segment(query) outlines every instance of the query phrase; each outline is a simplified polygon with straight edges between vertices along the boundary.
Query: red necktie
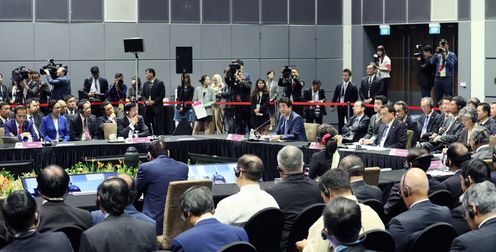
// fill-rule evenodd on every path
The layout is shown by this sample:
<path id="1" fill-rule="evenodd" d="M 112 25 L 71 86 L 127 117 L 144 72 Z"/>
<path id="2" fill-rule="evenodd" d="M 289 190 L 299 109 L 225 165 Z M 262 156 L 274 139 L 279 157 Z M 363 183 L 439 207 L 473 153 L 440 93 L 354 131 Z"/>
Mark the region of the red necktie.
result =
<path id="1" fill-rule="evenodd" d="M 18 128 L 18 135 L 21 135 L 23 133 L 22 130 L 22 125 L 19 125 Z"/>

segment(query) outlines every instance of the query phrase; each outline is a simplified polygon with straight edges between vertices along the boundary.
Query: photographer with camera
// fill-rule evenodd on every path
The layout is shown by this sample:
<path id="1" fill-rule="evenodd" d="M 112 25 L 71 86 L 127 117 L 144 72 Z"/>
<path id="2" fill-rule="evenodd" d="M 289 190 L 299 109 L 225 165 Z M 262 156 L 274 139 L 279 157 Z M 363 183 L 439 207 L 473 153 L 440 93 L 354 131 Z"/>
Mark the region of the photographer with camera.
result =
<path id="1" fill-rule="evenodd" d="M 376 49 L 376 54 L 374 55 L 375 59 L 375 63 L 377 67 L 379 77 L 380 77 L 382 82 L 384 93 L 385 96 L 388 97 L 388 91 L 390 83 L 391 61 L 389 57 L 388 57 L 385 49 L 383 45 L 379 45 Z"/>
<path id="2" fill-rule="evenodd" d="M 116 73 L 114 77 L 113 84 L 108 91 L 106 95 L 108 101 L 113 102 L 125 102 L 126 98 L 127 86 L 123 81 L 123 74 L 121 73 Z M 123 114 L 123 104 L 112 104 L 117 110 L 118 117 L 119 116 Z"/>
<path id="3" fill-rule="evenodd" d="M 418 74 L 417 76 L 418 84 L 420 87 L 422 97 L 431 97 L 431 92 L 434 82 L 434 77 L 436 66 L 432 62 L 433 52 L 433 48 L 429 45 L 424 46 L 420 45 L 416 45 L 416 51 L 414 55 L 417 61 L 417 64 L 419 68 Z"/>
<path id="4" fill-rule="evenodd" d="M 108 81 L 104 78 L 100 77 L 99 66 L 94 66 L 90 68 L 90 72 L 92 76 L 85 79 L 84 81 L 82 94 L 81 99 L 90 99 L 90 101 L 101 101 L 105 100 L 108 90 L 109 92 Z"/>
<path id="5" fill-rule="evenodd" d="M 31 79 L 28 83 L 28 86 L 32 95 L 33 96 L 29 98 L 37 98 L 39 102 L 43 104 L 47 104 L 49 102 L 50 96 L 51 94 L 49 85 L 45 82 L 41 81 L 39 72 L 35 71 L 31 71 Z M 41 112 L 43 112 L 43 114 L 48 114 L 48 108 L 49 107 L 45 106 L 40 108 Z"/>
<path id="6" fill-rule="evenodd" d="M 325 102 L 325 93 L 324 89 L 321 89 L 321 84 L 320 80 L 313 80 L 312 85 L 309 89 L 304 91 L 304 100 L 310 103 Z M 314 106 L 305 106 L 305 117 L 306 123 L 315 123 L 322 124 L 323 116 L 327 114 L 324 106 L 316 105 Z"/>
<path id="7" fill-rule="evenodd" d="M 51 85 L 53 86 L 51 99 L 56 100 L 63 100 L 65 95 L 70 95 L 71 93 L 70 79 L 66 76 L 67 74 L 67 70 L 66 68 L 61 66 L 62 67 L 58 67 L 54 76 L 51 75 L 51 71 L 53 71 L 53 68 L 44 68 L 43 70 L 47 77 L 47 82 Z"/>
<path id="8" fill-rule="evenodd" d="M 288 98 L 293 102 L 302 102 L 302 91 L 304 84 L 303 82 L 299 80 L 299 75 L 298 71 L 295 67 L 285 66 L 282 70 L 282 75 L 278 82 L 278 86 L 284 87 L 284 96 Z M 296 106 L 294 109 L 295 112 L 300 115 L 303 115 L 303 106 Z"/>
<path id="9" fill-rule="evenodd" d="M 445 39 L 441 39 L 438 46 L 436 50 L 436 54 L 431 59 L 432 64 L 436 66 L 436 71 L 435 75 L 434 84 L 436 98 L 436 102 L 440 101 L 443 97 L 448 95 L 451 96 L 453 95 L 453 77 L 455 70 L 455 66 L 457 63 L 457 57 L 455 53 L 449 51 L 449 42 Z"/>
<path id="10" fill-rule="evenodd" d="M 248 79 L 245 76 L 241 66 L 237 61 L 233 61 L 226 69 L 225 74 L 225 81 L 226 85 L 221 93 L 221 97 L 226 99 L 227 102 L 250 102 L 250 94 L 252 82 Z M 225 108 L 224 120 L 226 129 L 228 133 L 245 134 L 250 121 L 251 110 L 249 106 L 227 105 Z"/>
<path id="11" fill-rule="evenodd" d="M 19 66 L 12 71 L 12 75 L 11 80 L 12 80 L 12 84 L 8 91 L 9 97 L 9 104 L 25 104 L 27 98 L 32 96 L 29 88 L 27 84 L 28 83 L 27 79 L 29 78 L 29 70 L 23 66 Z"/>

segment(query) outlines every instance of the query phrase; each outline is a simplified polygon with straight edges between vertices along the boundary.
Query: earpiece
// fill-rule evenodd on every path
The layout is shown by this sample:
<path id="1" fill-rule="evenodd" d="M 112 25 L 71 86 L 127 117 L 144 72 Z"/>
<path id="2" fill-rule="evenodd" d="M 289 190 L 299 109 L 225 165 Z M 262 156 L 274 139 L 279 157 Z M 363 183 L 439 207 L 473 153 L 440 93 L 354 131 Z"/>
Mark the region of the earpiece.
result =
<path id="1" fill-rule="evenodd" d="M 351 167 L 352 168 L 347 169 L 348 173 L 350 173 L 350 174 L 354 172 L 364 172 L 365 169 L 366 168 L 361 165 L 355 165 Z"/>
<path id="2" fill-rule="evenodd" d="M 465 186 L 468 187 L 470 186 L 470 177 L 469 179 L 470 175 L 469 174 L 471 170 L 471 167 L 472 165 L 475 160 L 476 159 L 473 159 L 469 161 L 468 167 L 465 174 L 464 178 L 464 182 L 463 180 Z"/>
<path id="3" fill-rule="evenodd" d="M 475 217 L 475 213 L 473 207 L 473 205 L 469 205 L 467 209 L 468 215 L 470 219 L 474 219 Z"/>
<path id="4" fill-rule="evenodd" d="M 323 192 L 326 197 L 330 197 L 330 193 L 331 193 L 329 189 L 330 188 L 327 188 L 324 184 L 320 182 L 319 185 L 319 189 L 320 187 L 321 192 Z"/>
<path id="5" fill-rule="evenodd" d="M 488 128 L 484 127 L 483 128 L 483 129 L 479 131 L 475 132 L 475 133 L 473 137 L 474 144 L 479 144 L 480 142 L 479 143 L 479 138 L 480 134 L 482 134 L 486 132 L 489 134 L 487 135 L 491 135 Z"/>
<path id="6" fill-rule="evenodd" d="M 406 177 L 409 170 L 406 170 L 405 175 L 404 173 L 402 180 L 403 178 L 402 194 L 404 198 L 408 198 L 410 195 L 409 189 L 407 185 L 406 184 Z"/>

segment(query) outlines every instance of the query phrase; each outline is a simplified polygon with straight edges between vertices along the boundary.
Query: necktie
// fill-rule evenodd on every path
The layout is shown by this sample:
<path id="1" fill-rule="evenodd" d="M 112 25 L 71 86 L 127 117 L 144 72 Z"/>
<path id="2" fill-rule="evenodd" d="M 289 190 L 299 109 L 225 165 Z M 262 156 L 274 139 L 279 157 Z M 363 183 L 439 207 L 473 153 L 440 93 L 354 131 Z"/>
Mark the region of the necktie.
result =
<path id="1" fill-rule="evenodd" d="M 340 102 L 344 102 L 345 91 L 346 89 L 346 84 L 343 83 L 342 90 L 341 88 Z"/>
<path id="2" fill-rule="evenodd" d="M 95 79 L 95 88 L 97 93 L 99 93 L 99 90 L 98 79 Z"/>
<path id="3" fill-rule="evenodd" d="M 370 93 L 372 82 L 372 76 L 370 76 L 368 82 L 368 96 L 370 99 Z"/>
<path id="4" fill-rule="evenodd" d="M 379 143 L 379 147 L 384 147 L 384 144 L 386 140 L 388 134 L 389 128 L 388 124 L 387 126 L 386 124 L 386 128 L 385 128 L 381 137 L 381 139 Z"/>
<path id="5" fill-rule="evenodd" d="M 19 125 L 18 128 L 18 135 L 21 135 L 23 133 L 22 126 L 23 125 Z"/>
<path id="6" fill-rule="evenodd" d="M 90 136 L 87 120 L 87 118 L 85 118 L 84 121 L 84 125 L 83 129 L 84 135 L 85 140 L 91 140 L 91 134 Z"/>
<path id="7" fill-rule="evenodd" d="M 287 135 L 288 133 L 288 128 L 287 125 L 288 127 L 287 123 L 288 125 L 288 120 L 285 120 L 284 118 L 284 135 Z"/>
<path id="8" fill-rule="evenodd" d="M 430 117 L 428 116 L 426 116 L 423 127 L 422 128 L 422 132 L 420 133 L 425 134 L 427 132 L 427 128 L 429 120 Z"/>

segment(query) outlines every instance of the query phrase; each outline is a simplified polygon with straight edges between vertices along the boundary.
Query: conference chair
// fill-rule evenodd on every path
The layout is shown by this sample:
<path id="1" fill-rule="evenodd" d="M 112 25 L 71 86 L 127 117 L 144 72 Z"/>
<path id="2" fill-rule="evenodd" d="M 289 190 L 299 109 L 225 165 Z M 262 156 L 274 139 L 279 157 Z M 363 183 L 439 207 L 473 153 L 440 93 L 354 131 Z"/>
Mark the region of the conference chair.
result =
<path id="1" fill-rule="evenodd" d="M 172 240 L 177 236 L 183 232 L 190 228 L 186 222 L 181 220 L 182 213 L 179 202 L 181 196 L 185 191 L 191 187 L 196 186 L 205 186 L 211 189 L 212 187 L 212 180 L 194 180 L 192 181 L 174 181 L 169 183 L 165 205 L 164 214 L 163 231 L 163 235 L 157 236 L 158 243 L 161 249 L 169 249 L 172 244 Z"/>
<path id="2" fill-rule="evenodd" d="M 378 167 L 366 167 L 365 169 L 364 176 L 364 180 L 368 185 L 372 185 L 377 186 L 379 183 L 380 172 L 380 168 Z"/>
<path id="3" fill-rule="evenodd" d="M 1 249 L 6 246 L 8 245 L 8 241 L 7 240 L 4 236 L 0 235 L 0 249 Z"/>
<path id="4" fill-rule="evenodd" d="M 66 235 L 70 242 L 72 246 L 74 251 L 78 251 L 79 250 L 80 242 L 80 238 L 83 231 L 80 227 L 74 226 L 66 226 L 68 227 L 63 227 L 52 231 L 55 232 L 62 232 Z"/>
<path id="5" fill-rule="evenodd" d="M 429 195 L 429 200 L 434 204 L 442 206 L 445 206 L 451 209 L 453 205 L 453 202 L 451 193 L 447 190 L 441 190 L 434 192 Z"/>
<path id="6" fill-rule="evenodd" d="M 308 229 L 322 216 L 322 212 L 325 205 L 324 203 L 318 203 L 310 206 L 304 209 L 296 218 L 294 223 L 290 229 L 286 251 L 287 252 L 296 252 L 298 251 L 295 245 L 297 241 L 299 241 L 307 238 L 308 234 Z"/>
<path id="7" fill-rule="evenodd" d="M 449 251 L 451 246 L 452 242 L 456 236 L 456 232 L 453 226 L 447 223 L 437 223 L 431 225 L 423 230 L 412 243 L 409 249 L 410 252 L 438 252 Z"/>
<path id="8" fill-rule="evenodd" d="M 117 124 L 115 123 L 104 123 L 103 126 L 104 138 L 105 140 L 109 140 L 110 138 L 110 134 L 115 134 L 117 137 Z"/>
<path id="9" fill-rule="evenodd" d="M 368 199 L 361 202 L 361 203 L 370 207 L 375 211 L 383 222 L 384 224 L 385 220 L 385 217 L 383 203 L 376 199 Z"/>
<path id="10" fill-rule="evenodd" d="M 280 209 L 271 207 L 261 210 L 255 214 L 245 223 L 244 228 L 248 235 L 250 243 L 256 248 L 258 252 L 267 252 L 278 251 L 280 247 L 280 240 L 284 222 L 284 217 L 282 212 Z"/>
<path id="11" fill-rule="evenodd" d="M 0 127 L 0 144 L 4 144 L 3 138 L 2 138 L 5 134 L 5 129 L 2 127 Z"/>
<path id="12" fill-rule="evenodd" d="M 304 126 L 307 139 L 308 142 L 315 142 L 316 140 L 316 138 L 320 124 L 314 123 L 304 123 Z"/>
<path id="13" fill-rule="evenodd" d="M 367 231 L 360 236 L 360 240 L 363 240 L 363 246 L 368 250 L 377 251 L 390 252 L 394 252 L 395 250 L 395 243 L 393 238 L 390 233 L 384 230 L 376 229 L 375 229 Z"/>
<path id="14" fill-rule="evenodd" d="M 219 252 L 257 252 L 257 250 L 254 246 L 247 242 L 240 241 L 238 242 L 233 242 L 226 245 L 222 247 L 217 251 Z"/>
<path id="15" fill-rule="evenodd" d="M 411 130 L 407 130 L 407 139 L 405 147 L 405 149 L 410 149 L 412 146 L 414 132 Z"/>
<path id="16" fill-rule="evenodd" d="M 341 159 L 338 150 L 336 150 L 332 157 L 331 169 L 337 168 Z M 343 138 L 342 135 L 336 135 L 335 137 L 337 141 L 337 145 L 340 146 L 341 146 Z"/>

